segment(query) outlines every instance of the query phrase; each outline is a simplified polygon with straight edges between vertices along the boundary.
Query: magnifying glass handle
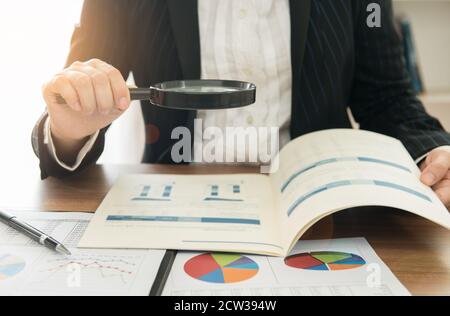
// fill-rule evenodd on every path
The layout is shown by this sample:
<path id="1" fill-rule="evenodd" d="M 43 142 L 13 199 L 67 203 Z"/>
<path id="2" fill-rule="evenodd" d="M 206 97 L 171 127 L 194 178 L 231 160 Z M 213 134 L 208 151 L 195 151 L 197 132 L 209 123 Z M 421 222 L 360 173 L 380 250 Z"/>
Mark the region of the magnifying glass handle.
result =
<path id="1" fill-rule="evenodd" d="M 131 88 L 129 89 L 130 93 L 130 96 L 131 100 L 150 100 L 152 97 L 152 89 L 150 88 Z"/>
<path id="2" fill-rule="evenodd" d="M 132 100 L 150 100 L 152 96 L 152 89 L 150 88 L 137 88 L 131 87 L 133 88 L 129 88 L 131 101 Z M 60 105 L 67 105 L 67 103 L 65 99 L 59 94 L 54 95 L 56 103 Z"/>

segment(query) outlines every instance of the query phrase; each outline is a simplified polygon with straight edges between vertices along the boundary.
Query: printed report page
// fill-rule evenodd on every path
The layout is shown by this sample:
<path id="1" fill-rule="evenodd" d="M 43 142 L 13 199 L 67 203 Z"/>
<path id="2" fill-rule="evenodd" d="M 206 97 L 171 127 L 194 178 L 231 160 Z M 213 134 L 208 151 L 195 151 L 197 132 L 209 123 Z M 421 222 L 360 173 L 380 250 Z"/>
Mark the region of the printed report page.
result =
<path id="1" fill-rule="evenodd" d="M 450 229 L 450 215 L 442 203 L 430 188 L 420 182 L 420 171 L 404 147 L 398 140 L 370 132 L 353 130 L 329 130 L 306 135 L 291 142 L 280 152 L 280 170 L 271 176 L 274 188 L 278 193 L 277 201 L 279 211 L 283 213 L 281 217 L 288 229 L 284 237 L 284 245 L 291 245 L 300 237 L 299 232 L 303 233 L 318 220 L 336 211 L 359 206 L 384 206 L 407 210 L 446 227 Z"/>
<path id="2" fill-rule="evenodd" d="M 188 175 L 184 176 L 168 175 L 131 175 L 120 178 L 98 210 L 81 242 L 79 247 L 112 248 L 146 248 L 169 249 L 235 251 L 270 254 L 279 254 L 283 251 L 280 245 L 281 235 L 278 230 L 280 226 L 275 213 L 272 187 L 266 175 Z"/>

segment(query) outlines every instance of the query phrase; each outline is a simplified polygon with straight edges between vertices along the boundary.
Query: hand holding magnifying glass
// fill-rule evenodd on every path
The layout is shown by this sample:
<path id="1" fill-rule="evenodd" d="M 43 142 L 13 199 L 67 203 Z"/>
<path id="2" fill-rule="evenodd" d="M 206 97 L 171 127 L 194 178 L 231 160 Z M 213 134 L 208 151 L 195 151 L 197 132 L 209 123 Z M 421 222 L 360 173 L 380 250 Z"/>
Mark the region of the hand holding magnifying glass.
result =
<path id="1" fill-rule="evenodd" d="M 120 71 L 107 63 L 97 59 L 93 59 L 85 62 L 76 62 L 53 77 L 49 82 L 44 85 L 43 93 L 47 106 L 52 139 L 57 150 L 58 158 L 69 164 L 73 163 L 81 149 L 87 141 L 89 137 L 108 126 L 117 119 L 128 109 L 131 100 L 149 100 L 153 105 L 170 109 L 197 110 L 213 110 L 234 108 L 246 106 L 254 103 L 256 96 L 256 86 L 250 83 L 234 81 L 212 80 L 177 81 L 161 83 L 148 88 L 128 88 Z M 152 124 L 158 124 L 157 120 Z"/>
<path id="2" fill-rule="evenodd" d="M 154 105 L 166 108 L 188 110 L 214 110 L 236 108 L 247 106 L 255 103 L 256 97 L 256 86 L 251 83 L 227 80 L 192 80 L 188 81 L 174 81 L 157 84 L 149 88 L 129 88 L 131 100 L 148 100 Z M 66 104 L 65 99 L 59 94 L 55 94 L 56 102 L 61 105 Z"/>

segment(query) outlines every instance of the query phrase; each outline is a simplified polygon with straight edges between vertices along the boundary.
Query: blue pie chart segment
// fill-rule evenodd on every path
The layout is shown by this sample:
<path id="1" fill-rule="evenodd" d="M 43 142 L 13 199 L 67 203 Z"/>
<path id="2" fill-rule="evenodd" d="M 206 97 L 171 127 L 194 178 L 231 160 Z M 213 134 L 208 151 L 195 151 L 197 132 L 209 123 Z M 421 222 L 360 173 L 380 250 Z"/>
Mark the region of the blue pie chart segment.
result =
<path id="1" fill-rule="evenodd" d="M 0 281 L 13 277 L 20 273 L 25 268 L 26 264 L 24 260 L 22 258 L 18 257 L 8 254 L 0 254 Z"/>

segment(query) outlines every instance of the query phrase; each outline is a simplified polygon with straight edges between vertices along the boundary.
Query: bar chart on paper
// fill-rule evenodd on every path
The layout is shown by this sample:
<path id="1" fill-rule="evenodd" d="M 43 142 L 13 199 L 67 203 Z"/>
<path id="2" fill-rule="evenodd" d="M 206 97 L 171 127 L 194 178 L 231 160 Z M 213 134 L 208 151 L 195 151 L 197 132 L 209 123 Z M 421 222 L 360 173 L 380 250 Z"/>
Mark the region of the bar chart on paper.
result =
<path id="1" fill-rule="evenodd" d="M 209 193 L 204 199 L 204 201 L 211 202 L 242 202 L 244 201 L 241 195 L 242 191 L 241 190 L 241 184 L 213 184 L 208 186 Z"/>
<path id="2" fill-rule="evenodd" d="M 237 251 L 248 253 L 250 248 L 257 248 L 266 253 L 275 253 L 280 250 L 281 246 L 270 240 L 275 233 L 273 228 L 263 224 L 273 221 L 274 217 L 270 210 L 274 203 L 270 194 L 273 190 L 267 177 L 250 174 L 237 178 L 233 175 L 223 175 L 219 177 L 207 175 L 147 175 L 127 175 L 119 178 L 99 207 L 79 245 L 82 248 L 119 248 L 142 249 L 164 249 L 222 251 L 231 246 Z M 251 190 L 261 194 L 250 194 Z"/>
<path id="3" fill-rule="evenodd" d="M 130 200 L 138 202 L 165 201 L 171 201 L 171 197 L 174 185 L 174 182 L 169 184 L 146 184 L 141 186 L 137 194 Z"/>
<path id="4" fill-rule="evenodd" d="M 169 223 L 215 224 L 224 225 L 232 224 L 247 225 L 255 227 L 260 226 L 261 221 L 257 215 L 249 211 L 248 199 L 244 195 L 246 190 L 244 181 L 216 181 L 212 183 L 202 183 L 198 184 L 160 179 L 148 179 L 137 184 L 129 184 L 117 195 L 124 194 L 125 199 L 118 198 L 117 202 L 107 208 L 110 214 L 115 207 L 118 211 L 106 216 L 106 222 L 115 225 L 120 225 L 121 222 L 142 224 Z M 190 209 L 184 213 L 175 212 L 182 207 Z M 189 186 L 190 192 L 179 188 Z"/>

